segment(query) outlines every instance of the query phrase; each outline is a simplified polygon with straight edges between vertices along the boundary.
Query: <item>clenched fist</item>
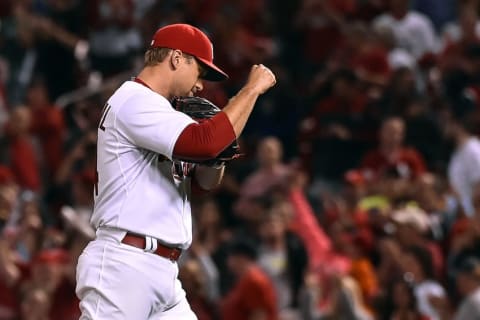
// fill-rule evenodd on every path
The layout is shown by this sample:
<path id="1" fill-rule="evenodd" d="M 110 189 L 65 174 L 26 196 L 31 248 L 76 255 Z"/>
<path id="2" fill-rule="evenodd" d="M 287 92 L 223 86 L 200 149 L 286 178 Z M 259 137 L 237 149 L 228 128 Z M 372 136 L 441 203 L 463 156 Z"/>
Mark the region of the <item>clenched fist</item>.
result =
<path id="1" fill-rule="evenodd" d="M 270 88 L 276 84 L 276 78 L 272 71 L 267 67 L 262 64 L 257 65 L 253 65 L 250 72 L 246 85 L 247 86 L 255 89 L 259 94 L 263 94 L 265 92 Z"/>

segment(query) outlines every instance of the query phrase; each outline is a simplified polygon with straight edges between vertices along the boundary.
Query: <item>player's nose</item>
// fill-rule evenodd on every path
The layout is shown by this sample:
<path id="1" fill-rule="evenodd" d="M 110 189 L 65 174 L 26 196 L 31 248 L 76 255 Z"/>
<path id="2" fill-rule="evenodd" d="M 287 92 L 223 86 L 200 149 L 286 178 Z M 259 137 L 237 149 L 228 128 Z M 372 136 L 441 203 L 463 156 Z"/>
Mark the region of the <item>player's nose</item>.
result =
<path id="1" fill-rule="evenodd" d="M 199 92 L 203 90 L 203 83 L 202 79 L 198 79 L 195 84 L 194 87 L 195 92 Z"/>

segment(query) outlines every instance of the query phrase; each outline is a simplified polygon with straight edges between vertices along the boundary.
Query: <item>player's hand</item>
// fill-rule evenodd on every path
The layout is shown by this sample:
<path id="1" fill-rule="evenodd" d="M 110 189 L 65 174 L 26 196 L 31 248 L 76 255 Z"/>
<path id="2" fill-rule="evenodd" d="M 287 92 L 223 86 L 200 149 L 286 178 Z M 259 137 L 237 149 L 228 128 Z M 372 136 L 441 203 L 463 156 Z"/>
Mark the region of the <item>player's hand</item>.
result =
<path id="1" fill-rule="evenodd" d="M 252 88 L 260 94 L 262 94 L 270 88 L 276 84 L 276 78 L 272 71 L 268 68 L 262 64 L 257 65 L 253 65 L 252 67 L 245 87 L 249 87 Z"/>

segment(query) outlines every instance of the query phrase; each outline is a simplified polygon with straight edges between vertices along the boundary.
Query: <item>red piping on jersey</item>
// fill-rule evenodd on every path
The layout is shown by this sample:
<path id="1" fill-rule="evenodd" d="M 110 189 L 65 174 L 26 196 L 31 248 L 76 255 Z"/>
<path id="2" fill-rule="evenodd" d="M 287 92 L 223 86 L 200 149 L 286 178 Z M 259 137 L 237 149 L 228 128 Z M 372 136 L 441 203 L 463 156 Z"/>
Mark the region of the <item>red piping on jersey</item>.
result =
<path id="1" fill-rule="evenodd" d="M 135 77 L 132 79 L 135 83 L 136 82 L 150 89 L 151 90 L 153 90 L 150 86 L 141 79 L 137 77 Z"/>
<path id="2" fill-rule="evenodd" d="M 224 112 L 219 112 L 217 115 L 200 123 L 194 123 L 187 126 L 179 136 L 175 144 L 173 152 L 174 157 L 195 160 L 205 160 L 214 158 L 235 140 L 236 138 L 234 130 L 227 116 Z"/>

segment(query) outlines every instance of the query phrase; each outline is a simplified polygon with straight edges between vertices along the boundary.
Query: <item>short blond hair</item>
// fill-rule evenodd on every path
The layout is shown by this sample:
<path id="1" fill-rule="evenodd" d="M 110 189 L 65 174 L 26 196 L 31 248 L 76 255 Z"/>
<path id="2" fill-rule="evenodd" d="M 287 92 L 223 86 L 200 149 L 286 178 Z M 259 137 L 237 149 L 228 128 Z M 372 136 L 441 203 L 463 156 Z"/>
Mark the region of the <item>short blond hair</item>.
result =
<path id="1" fill-rule="evenodd" d="M 167 48 L 162 48 L 158 47 L 160 48 L 150 48 L 145 52 L 144 59 L 145 66 L 154 66 L 164 61 L 166 57 L 167 57 L 172 50 L 173 49 Z"/>
<path id="2" fill-rule="evenodd" d="M 155 47 L 153 48 L 149 48 L 146 52 L 144 56 L 144 60 L 145 66 L 154 66 L 164 61 L 169 54 L 173 50 L 169 48 L 159 47 Z M 191 54 L 181 53 L 185 56 L 191 61 L 194 57 Z"/>

